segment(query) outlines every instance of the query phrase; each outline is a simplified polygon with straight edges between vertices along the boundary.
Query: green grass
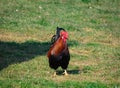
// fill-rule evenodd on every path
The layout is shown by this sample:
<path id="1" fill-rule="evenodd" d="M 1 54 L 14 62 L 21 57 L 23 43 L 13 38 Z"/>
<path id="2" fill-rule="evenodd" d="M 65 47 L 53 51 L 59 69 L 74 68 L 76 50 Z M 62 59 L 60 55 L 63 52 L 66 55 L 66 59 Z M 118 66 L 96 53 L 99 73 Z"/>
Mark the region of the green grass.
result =
<path id="1" fill-rule="evenodd" d="M 120 41 L 119 43 L 120 37 L 120 10 L 119 12 L 120 6 L 120 0 L 101 0 L 103 1 L 97 0 L 34 0 L 36 1 L 30 0 L 1 0 L 0 3 L 0 88 L 119 88 L 120 86 Z M 62 71 L 60 67 L 58 70 L 58 76 L 54 77 L 52 76 L 54 71 L 49 67 L 48 60 L 46 54 L 50 46 L 51 37 L 55 34 L 55 30 L 57 26 L 62 27 L 67 30 L 69 34 L 69 38 L 68 43 L 70 51 L 71 58 L 68 70 L 69 75 L 65 76 L 61 75 Z"/>

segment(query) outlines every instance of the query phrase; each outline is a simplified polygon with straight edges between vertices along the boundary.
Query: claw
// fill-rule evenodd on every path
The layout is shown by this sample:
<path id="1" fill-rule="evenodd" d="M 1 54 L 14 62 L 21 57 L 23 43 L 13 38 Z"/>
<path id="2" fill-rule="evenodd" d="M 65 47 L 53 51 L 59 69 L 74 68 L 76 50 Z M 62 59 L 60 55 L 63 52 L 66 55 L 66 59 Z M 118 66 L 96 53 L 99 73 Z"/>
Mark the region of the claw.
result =
<path id="1" fill-rule="evenodd" d="M 63 75 L 67 76 L 68 74 L 66 70 L 65 69 Z"/>
<path id="2" fill-rule="evenodd" d="M 53 75 L 55 78 L 56 74 L 56 70 Z"/>

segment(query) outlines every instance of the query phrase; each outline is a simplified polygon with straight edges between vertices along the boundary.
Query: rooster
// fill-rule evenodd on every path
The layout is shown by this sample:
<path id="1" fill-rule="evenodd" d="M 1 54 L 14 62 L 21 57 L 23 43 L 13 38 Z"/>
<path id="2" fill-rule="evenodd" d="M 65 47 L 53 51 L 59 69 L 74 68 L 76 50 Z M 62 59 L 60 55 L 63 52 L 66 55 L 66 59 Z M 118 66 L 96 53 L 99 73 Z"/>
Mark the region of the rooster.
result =
<path id="1" fill-rule="evenodd" d="M 61 30 L 60 32 L 60 36 L 59 37 L 55 42 L 50 48 L 47 54 L 47 56 L 49 60 L 49 66 L 53 69 L 55 70 L 54 75 L 55 76 L 56 76 L 56 72 L 57 68 L 61 66 L 64 71 L 63 75 L 64 73 L 64 75 L 68 75 L 67 70 L 67 68 L 69 63 L 70 57 L 68 46 L 67 44 L 68 34 L 65 30 Z"/>

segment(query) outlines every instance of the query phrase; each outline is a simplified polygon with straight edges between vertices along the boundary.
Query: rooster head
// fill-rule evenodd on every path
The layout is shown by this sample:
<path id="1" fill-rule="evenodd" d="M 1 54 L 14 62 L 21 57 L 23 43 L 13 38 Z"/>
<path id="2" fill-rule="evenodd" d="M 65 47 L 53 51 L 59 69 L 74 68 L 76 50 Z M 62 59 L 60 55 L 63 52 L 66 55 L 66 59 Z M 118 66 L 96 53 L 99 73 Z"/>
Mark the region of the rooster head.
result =
<path id="1" fill-rule="evenodd" d="M 60 36 L 63 37 L 61 38 L 65 40 L 68 39 L 68 33 L 67 32 L 62 30 L 60 33 Z"/>

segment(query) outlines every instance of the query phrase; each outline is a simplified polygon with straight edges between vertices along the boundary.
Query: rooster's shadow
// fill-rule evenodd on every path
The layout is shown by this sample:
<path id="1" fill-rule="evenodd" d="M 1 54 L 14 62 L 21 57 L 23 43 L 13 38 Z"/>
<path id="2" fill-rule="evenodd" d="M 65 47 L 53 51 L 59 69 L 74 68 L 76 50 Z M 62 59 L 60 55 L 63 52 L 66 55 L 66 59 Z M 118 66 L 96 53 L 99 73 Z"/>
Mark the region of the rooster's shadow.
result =
<path id="1" fill-rule="evenodd" d="M 50 41 L 46 42 L 41 42 L 29 40 L 22 43 L 12 42 L 3 41 L 0 41 L 0 70 L 1 70 L 7 67 L 12 64 L 19 63 L 26 61 L 28 61 L 35 58 L 36 56 L 41 55 L 46 55 L 46 54 L 49 49 L 51 45 L 51 42 Z M 68 46 L 72 46 L 77 45 L 77 41 L 71 40 L 73 41 L 69 41 L 68 44 Z M 76 70 L 69 70 L 68 73 L 72 74 L 76 74 L 79 72 Z"/>
<path id="2" fill-rule="evenodd" d="M 12 64 L 19 63 L 26 61 L 28 61 L 39 55 L 46 55 L 47 52 L 50 46 L 50 43 L 48 42 L 44 42 L 32 41 L 30 40 L 22 43 L 12 42 L 0 41 L 0 70 L 1 70 L 7 67 Z"/>

